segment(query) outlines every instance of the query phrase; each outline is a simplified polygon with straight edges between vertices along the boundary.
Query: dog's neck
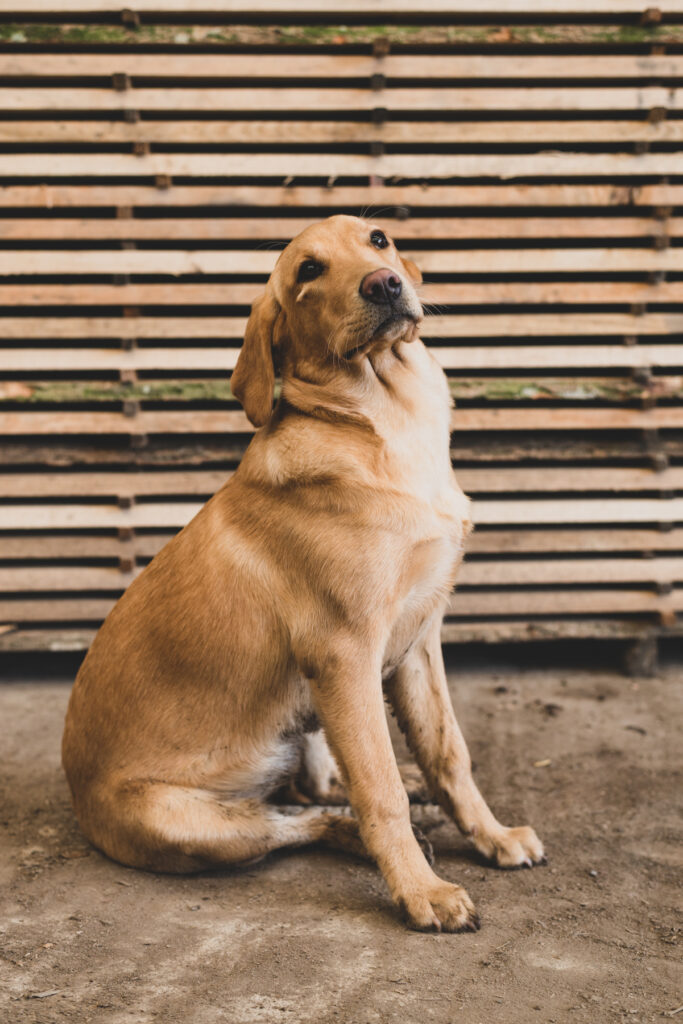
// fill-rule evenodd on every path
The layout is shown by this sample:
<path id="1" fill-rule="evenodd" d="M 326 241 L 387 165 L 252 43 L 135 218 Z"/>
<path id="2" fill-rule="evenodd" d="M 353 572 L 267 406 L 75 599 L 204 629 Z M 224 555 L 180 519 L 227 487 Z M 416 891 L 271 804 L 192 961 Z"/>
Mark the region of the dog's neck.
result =
<path id="1" fill-rule="evenodd" d="M 282 402 L 288 407 L 300 413 L 334 423 L 344 422 L 364 427 L 379 435 L 383 433 L 381 423 L 387 404 L 404 404 L 410 397 L 405 385 L 406 369 L 410 369 L 409 343 L 399 340 L 392 343 L 374 345 L 370 350 L 355 353 L 349 360 L 331 359 L 324 363 L 308 361 L 283 369 Z"/>

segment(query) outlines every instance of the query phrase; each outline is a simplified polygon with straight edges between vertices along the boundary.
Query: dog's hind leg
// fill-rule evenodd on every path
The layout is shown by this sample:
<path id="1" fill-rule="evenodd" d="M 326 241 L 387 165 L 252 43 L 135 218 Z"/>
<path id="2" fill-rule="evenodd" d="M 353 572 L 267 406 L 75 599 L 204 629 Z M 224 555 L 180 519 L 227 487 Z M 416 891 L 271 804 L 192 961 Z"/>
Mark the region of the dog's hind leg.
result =
<path id="1" fill-rule="evenodd" d="M 323 729 L 304 735 L 304 741 L 300 771 L 297 778 L 291 780 L 288 786 L 283 789 L 281 802 L 299 803 L 305 805 L 313 803 L 323 805 L 345 805 L 349 803 L 347 792 L 341 780 L 341 773 L 334 757 L 330 750 Z M 415 765 L 405 764 L 398 767 L 405 788 L 411 803 L 425 803 L 429 801 L 429 794 L 423 774 Z"/>
<path id="2" fill-rule="evenodd" d="M 171 873 L 193 872 L 256 860 L 277 849 L 317 843 L 367 857 L 356 821 L 349 817 L 315 808 L 294 812 L 255 800 L 237 800 L 231 803 L 221 803 L 208 791 L 154 782 L 135 782 L 122 785 L 102 800 L 89 803 L 93 813 L 82 816 L 81 824 L 94 845 L 113 859 L 132 867 Z"/>

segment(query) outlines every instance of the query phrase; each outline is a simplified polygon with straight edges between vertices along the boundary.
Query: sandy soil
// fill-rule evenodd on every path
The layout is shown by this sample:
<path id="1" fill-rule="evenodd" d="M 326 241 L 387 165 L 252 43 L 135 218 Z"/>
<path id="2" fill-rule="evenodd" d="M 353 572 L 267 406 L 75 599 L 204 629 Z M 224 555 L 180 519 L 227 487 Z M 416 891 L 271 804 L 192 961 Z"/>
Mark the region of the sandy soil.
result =
<path id="1" fill-rule="evenodd" d="M 315 849 L 273 856 L 257 868 L 195 877 L 164 877 L 127 870 L 90 849 L 73 820 L 57 753 L 69 682 L 7 681 L 0 689 L 0 721 L 4 766 L 0 791 L 1 974 L 0 1019 L 17 1024 L 62 1022 L 234 1024 L 373 1024 L 379 1022 L 454 1024 L 559 1024 L 563 1022 L 660 1022 L 683 1004 L 680 940 L 681 831 L 675 800 L 681 796 L 680 737 L 681 668 L 667 668 L 658 679 L 633 681 L 607 672 L 467 669 L 451 673 L 455 703 L 472 749 L 478 781 L 498 815 L 508 824 L 533 823 L 548 846 L 549 866 L 508 874 L 488 867 L 469 851 L 453 826 L 445 822 L 430 830 L 440 874 L 467 887 L 483 918 L 479 934 L 427 935 L 405 931 L 373 866 Z M 434 812 L 416 808 L 421 819 L 434 820 Z"/>

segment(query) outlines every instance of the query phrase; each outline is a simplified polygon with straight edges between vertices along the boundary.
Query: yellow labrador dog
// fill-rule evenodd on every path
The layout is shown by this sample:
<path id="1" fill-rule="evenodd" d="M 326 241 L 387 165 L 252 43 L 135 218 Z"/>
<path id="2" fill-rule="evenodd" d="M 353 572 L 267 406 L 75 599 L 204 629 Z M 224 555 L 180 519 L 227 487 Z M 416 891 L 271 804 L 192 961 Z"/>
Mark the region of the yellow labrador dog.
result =
<path id="1" fill-rule="evenodd" d="M 440 626 L 470 526 L 467 500 L 456 483 L 449 460 L 449 394 L 445 376 L 417 334 L 422 311 L 414 288 L 421 276 L 380 229 L 362 219 L 337 215 L 306 229 L 283 250 L 263 296 L 253 307 L 231 386 L 257 431 L 236 473 L 136 579 L 109 615 L 78 673 L 66 719 L 62 757 L 80 824 L 94 845 L 123 864 L 163 872 L 187 872 L 247 862 L 278 848 L 319 842 L 371 856 L 378 863 L 393 898 L 413 928 L 455 931 L 479 927 L 468 893 L 435 875 L 410 825 L 408 798 L 397 767 L 385 716 L 384 695 L 391 704 L 433 796 L 480 852 L 503 868 L 541 862 L 544 849 L 531 827 L 508 828 L 497 822 L 472 780 L 469 756 L 449 698 L 440 645 Z M 335 802 L 338 766 L 355 818 L 318 806 L 288 813 L 267 799 L 295 776 L 311 803 Z M 282 374 L 282 395 L 272 411 L 275 372 Z"/>

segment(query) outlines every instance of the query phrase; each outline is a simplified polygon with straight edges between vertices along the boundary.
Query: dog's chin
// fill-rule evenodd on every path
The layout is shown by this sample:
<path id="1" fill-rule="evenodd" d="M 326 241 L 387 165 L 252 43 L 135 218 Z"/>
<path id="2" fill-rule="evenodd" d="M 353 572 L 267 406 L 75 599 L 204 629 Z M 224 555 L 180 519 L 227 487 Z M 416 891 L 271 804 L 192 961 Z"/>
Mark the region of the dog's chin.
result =
<path id="1" fill-rule="evenodd" d="M 369 338 L 350 347 L 344 352 L 344 358 L 349 359 L 365 355 L 373 349 L 380 347 L 387 347 L 395 344 L 400 341 L 410 343 L 418 337 L 419 319 L 407 314 L 394 316 L 384 321 L 377 327 Z"/>

